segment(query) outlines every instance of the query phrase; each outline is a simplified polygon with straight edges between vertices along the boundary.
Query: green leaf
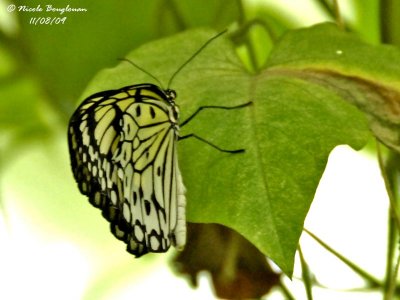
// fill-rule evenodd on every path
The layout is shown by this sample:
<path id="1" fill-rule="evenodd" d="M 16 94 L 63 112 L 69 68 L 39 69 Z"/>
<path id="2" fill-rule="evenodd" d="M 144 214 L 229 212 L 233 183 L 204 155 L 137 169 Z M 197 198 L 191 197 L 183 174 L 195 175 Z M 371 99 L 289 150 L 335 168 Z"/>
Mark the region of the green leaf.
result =
<path id="1" fill-rule="evenodd" d="M 343 93 L 351 88 L 351 84 L 333 87 L 301 75 L 301 71 L 325 54 L 315 50 L 313 59 L 310 53 L 317 45 L 306 41 L 314 37 L 314 31 L 336 32 L 335 44 L 340 39 L 353 41 L 348 35 L 328 25 L 322 25 L 317 27 L 289 33 L 278 44 L 270 59 L 270 66 L 257 75 L 249 75 L 242 66 L 231 43 L 224 36 L 212 43 L 181 71 L 172 84 L 178 95 L 177 102 L 180 107 L 182 121 L 203 105 L 220 105 L 231 106 L 253 101 L 253 106 L 235 110 L 208 109 L 203 111 L 194 119 L 180 130 L 182 134 L 194 133 L 225 149 L 246 149 L 246 153 L 238 154 L 222 153 L 197 140 L 187 139 L 179 142 L 179 161 L 187 191 L 188 209 L 187 218 L 189 222 L 210 223 L 220 223 L 236 230 L 277 263 L 285 273 L 292 276 L 294 256 L 305 218 L 322 175 L 330 152 L 336 145 L 347 144 L 358 150 L 367 142 L 369 132 L 364 115 L 354 106 L 346 102 Z M 127 57 L 156 76 L 165 85 L 175 70 L 216 32 L 206 30 L 193 30 L 144 45 L 130 53 Z M 100 72 L 85 91 L 84 96 L 103 90 L 119 88 L 123 86 L 147 82 L 157 83 L 147 75 L 123 61 L 117 67 Z M 327 69 L 336 63 L 337 54 L 330 54 L 331 62 L 327 59 L 320 63 L 321 69 L 324 63 Z M 292 56 L 285 64 L 298 64 L 296 72 L 286 71 L 282 59 Z M 355 40 L 350 47 L 372 48 Z M 302 36 L 300 45 L 292 42 L 298 34 Z M 318 36 L 321 44 L 324 37 Z M 364 66 L 359 59 L 360 69 Z M 346 53 L 346 47 L 339 48 Z M 304 58 L 311 56 L 308 61 Z"/>
<path id="2" fill-rule="evenodd" d="M 314 82 L 328 89 L 332 90 L 344 100 L 355 105 L 364 112 L 368 119 L 370 127 L 376 137 L 389 147 L 400 152 L 400 107 L 399 103 L 400 93 L 400 50 L 396 47 L 387 45 L 375 46 L 364 43 L 353 35 L 338 30 L 334 24 L 324 24 L 305 29 L 289 32 L 275 48 L 270 57 L 267 69 L 275 74 L 303 79 L 309 82 Z"/>

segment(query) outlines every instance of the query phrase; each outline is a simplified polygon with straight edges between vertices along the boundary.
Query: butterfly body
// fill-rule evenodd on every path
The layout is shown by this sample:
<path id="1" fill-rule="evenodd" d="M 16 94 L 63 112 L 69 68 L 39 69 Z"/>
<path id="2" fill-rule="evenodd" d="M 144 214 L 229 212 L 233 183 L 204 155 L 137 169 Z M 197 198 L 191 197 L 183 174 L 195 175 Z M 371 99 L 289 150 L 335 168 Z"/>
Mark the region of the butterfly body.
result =
<path id="1" fill-rule="evenodd" d="M 102 210 L 102 214 L 111 224 L 111 230 L 116 237 L 126 243 L 128 251 L 138 257 L 149 252 L 166 252 L 172 244 L 179 249 L 184 247 L 186 236 L 185 205 L 184 187 L 178 165 L 176 145 L 179 135 L 179 111 L 174 101 L 176 94 L 171 89 L 163 90 L 154 84 L 138 84 L 115 90 L 104 91 L 90 96 L 80 105 L 71 118 L 69 125 L 69 144 L 72 169 L 81 193 L 88 196 L 91 203 Z"/>

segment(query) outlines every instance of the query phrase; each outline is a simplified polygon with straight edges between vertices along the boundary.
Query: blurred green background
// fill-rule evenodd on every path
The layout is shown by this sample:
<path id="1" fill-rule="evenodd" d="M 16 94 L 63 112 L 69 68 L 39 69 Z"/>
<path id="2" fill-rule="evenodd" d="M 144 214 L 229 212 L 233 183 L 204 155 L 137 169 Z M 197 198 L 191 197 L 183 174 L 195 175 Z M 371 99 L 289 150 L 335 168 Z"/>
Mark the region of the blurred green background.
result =
<path id="1" fill-rule="evenodd" d="M 218 31 L 223 29 L 244 30 L 246 34 L 233 38 L 239 55 L 251 72 L 262 67 L 275 39 L 287 30 L 335 19 L 332 1 L 314 0 L 279 1 L 257 0 L 222 0 L 78 1 L 10 1 L 0 0 L 0 172 L 1 184 L 0 203 L 1 207 L 0 228 L 0 298 L 9 299 L 26 299 L 25 291 L 32 299 L 116 299 L 112 292 L 123 290 L 141 280 L 156 270 L 165 276 L 154 280 L 172 280 L 169 290 L 164 292 L 166 298 L 176 292 L 174 284 L 187 288 L 183 279 L 174 279 L 165 265 L 166 256 L 150 255 L 134 262 L 132 257 L 124 251 L 124 246 L 108 232 L 108 224 L 78 191 L 70 170 L 66 134 L 67 121 L 80 100 L 80 96 L 93 76 L 102 69 L 115 66 L 117 59 L 143 43 L 193 27 L 210 27 Z M 365 41 L 376 44 L 382 41 L 396 44 L 400 43 L 400 1 L 349 0 L 339 2 L 342 16 L 350 30 L 360 35 Z M 81 12 L 46 12 L 47 4 L 57 8 L 83 8 Z M 60 24 L 31 24 L 39 17 L 59 18 Z M 206 287 L 198 299 L 213 296 Z M 40 6 L 44 11 L 23 11 L 23 6 L 32 10 Z M 154 288 L 156 284 L 143 290 Z"/>

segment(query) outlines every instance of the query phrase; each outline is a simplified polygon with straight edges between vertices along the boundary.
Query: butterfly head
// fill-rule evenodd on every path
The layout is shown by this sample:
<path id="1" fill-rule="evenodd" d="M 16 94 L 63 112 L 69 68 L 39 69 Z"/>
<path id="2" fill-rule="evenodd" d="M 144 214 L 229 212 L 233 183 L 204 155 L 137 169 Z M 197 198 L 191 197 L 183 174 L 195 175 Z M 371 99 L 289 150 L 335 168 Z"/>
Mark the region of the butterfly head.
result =
<path id="1" fill-rule="evenodd" d="M 167 89 L 164 91 L 167 97 L 168 101 L 168 102 L 173 103 L 177 96 L 176 91 L 172 89 Z"/>

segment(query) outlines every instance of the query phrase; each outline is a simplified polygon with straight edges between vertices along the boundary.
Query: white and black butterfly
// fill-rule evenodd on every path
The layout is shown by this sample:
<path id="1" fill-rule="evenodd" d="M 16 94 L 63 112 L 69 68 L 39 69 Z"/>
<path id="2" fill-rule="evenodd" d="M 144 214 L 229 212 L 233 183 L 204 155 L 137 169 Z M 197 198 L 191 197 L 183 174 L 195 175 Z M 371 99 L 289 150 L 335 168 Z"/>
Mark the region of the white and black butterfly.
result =
<path id="1" fill-rule="evenodd" d="M 127 243 L 127 251 L 139 257 L 149 252 L 166 252 L 171 244 L 182 250 L 186 241 L 185 190 L 178 164 L 177 149 L 177 140 L 194 137 L 221 151 L 233 153 L 241 152 L 245 150 L 223 150 L 194 134 L 179 137 L 179 110 L 175 103 L 176 91 L 169 89 L 163 89 L 154 84 L 146 83 L 128 86 L 118 89 L 99 92 L 85 99 L 72 116 L 69 123 L 68 136 L 71 164 L 74 176 L 82 194 L 87 195 L 91 204 L 101 209 L 103 215 L 111 224 L 111 231 L 119 239 Z M 180 125 L 185 125 L 200 111 L 205 108 L 233 109 L 247 106 L 251 102 L 232 107 L 216 106 L 201 107 Z M 208 41 L 177 70 L 169 81 L 169 86 L 176 74 L 213 40 L 222 34 L 223 32 Z M 152 76 L 134 63 L 130 62 L 139 69 Z"/>

